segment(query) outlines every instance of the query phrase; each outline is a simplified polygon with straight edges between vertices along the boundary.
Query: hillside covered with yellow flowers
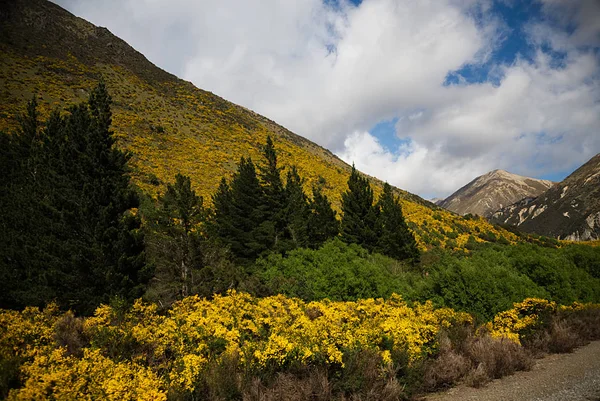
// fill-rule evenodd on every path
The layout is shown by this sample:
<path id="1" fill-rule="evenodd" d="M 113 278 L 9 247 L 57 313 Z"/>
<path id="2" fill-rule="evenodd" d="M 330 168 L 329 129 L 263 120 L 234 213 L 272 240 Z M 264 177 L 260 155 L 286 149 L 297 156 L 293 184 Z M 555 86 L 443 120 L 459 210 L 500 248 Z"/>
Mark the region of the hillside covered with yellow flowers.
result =
<path id="1" fill-rule="evenodd" d="M 193 189 L 207 201 L 214 192 L 222 176 L 232 175 L 241 156 L 260 158 L 260 148 L 268 135 L 274 137 L 282 167 L 296 165 L 308 188 L 315 182 L 324 183 L 323 190 L 338 211 L 351 167 L 325 149 L 285 129 L 269 119 L 200 89 L 156 67 L 142 55 L 104 28 L 97 27 L 45 0 L 19 0 L 6 5 L 0 28 L 0 130 L 11 131 L 17 127 L 17 116 L 24 111 L 26 102 L 34 96 L 40 96 L 39 107 L 43 119 L 53 110 L 84 100 L 101 76 L 104 80 L 113 99 L 113 126 L 120 148 L 133 152 L 133 179 L 140 188 L 155 195 L 164 191 L 164 186 L 178 173 L 191 177 Z M 436 247 L 464 249 L 471 236 L 474 242 L 490 241 L 513 242 L 519 240 L 516 235 L 493 226 L 482 219 L 466 219 L 439 208 L 415 195 L 396 189 L 401 198 L 405 216 L 421 249 Z M 382 191 L 382 182 L 371 176 L 376 196 Z"/>

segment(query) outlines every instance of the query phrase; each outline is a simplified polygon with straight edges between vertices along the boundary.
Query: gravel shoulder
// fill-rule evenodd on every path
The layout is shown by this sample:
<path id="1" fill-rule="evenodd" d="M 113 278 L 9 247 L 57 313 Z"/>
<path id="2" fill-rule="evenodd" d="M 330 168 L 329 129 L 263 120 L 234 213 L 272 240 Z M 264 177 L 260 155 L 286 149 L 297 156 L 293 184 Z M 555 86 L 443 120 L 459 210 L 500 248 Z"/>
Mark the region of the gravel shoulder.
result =
<path id="1" fill-rule="evenodd" d="M 493 381 L 481 388 L 477 389 L 464 386 L 460 386 L 425 397 L 425 401 L 466 401 L 470 400 L 489 401 L 600 401 L 600 341 L 595 341 L 568 354 L 556 354 L 537 360 L 532 370 L 527 372 L 518 372 L 513 375 Z"/>

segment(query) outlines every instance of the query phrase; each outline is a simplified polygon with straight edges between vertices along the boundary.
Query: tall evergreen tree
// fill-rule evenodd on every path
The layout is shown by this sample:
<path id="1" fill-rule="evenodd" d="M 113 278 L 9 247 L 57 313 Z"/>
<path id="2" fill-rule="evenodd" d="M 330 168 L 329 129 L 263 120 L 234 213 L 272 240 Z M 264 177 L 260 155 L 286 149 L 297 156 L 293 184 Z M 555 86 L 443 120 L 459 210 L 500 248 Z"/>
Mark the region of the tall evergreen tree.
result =
<path id="1" fill-rule="evenodd" d="M 259 182 L 255 166 L 250 158 L 242 157 L 238 165 L 238 169 L 229 186 L 223 180 L 213 199 L 214 203 L 213 222 L 213 232 L 217 233 L 221 241 L 228 247 L 239 262 L 245 264 L 252 262 L 262 253 L 273 246 L 273 238 L 272 233 L 265 230 L 264 222 L 269 215 L 265 209 L 264 194 Z"/>
<path id="2" fill-rule="evenodd" d="M 373 203 L 373 191 L 367 178 L 360 175 L 353 164 L 351 174 L 348 181 L 348 190 L 342 194 L 342 210 L 343 214 L 341 224 L 341 237 L 344 242 L 349 243 L 356 243 L 371 251 L 375 250 L 378 240 L 379 233 L 378 224 L 378 209 Z"/>
<path id="3" fill-rule="evenodd" d="M 231 210 L 233 201 L 231 188 L 225 177 L 222 177 L 216 192 L 212 196 L 212 201 L 213 205 L 208 222 L 208 229 L 210 233 L 210 236 L 219 238 L 225 242 L 228 242 L 227 238 L 230 238 L 234 236 L 233 219 L 232 210 Z"/>
<path id="4" fill-rule="evenodd" d="M 336 211 L 332 209 L 331 204 L 326 195 L 323 193 L 320 185 L 314 185 L 312 188 L 312 200 L 309 205 L 310 212 L 307 225 L 309 242 L 309 246 L 314 249 L 318 248 L 325 242 L 330 239 L 335 237 L 339 234 L 340 226 L 339 222 L 336 217 Z"/>
<path id="5" fill-rule="evenodd" d="M 66 117 L 53 113 L 42 130 L 37 120 L 35 102 L 30 103 L 27 113 L 21 123 L 21 129 L 10 141 L 12 165 L 17 166 L 10 182 L 3 181 L 2 186 L 7 188 L 9 197 L 20 201 L 23 212 L 17 213 L 18 219 L 8 219 L 8 230 L 15 239 L 10 245 L 1 248 L 2 270 L 23 284 L 9 290 L 1 303 L 16 306 L 27 304 L 42 304 L 52 299 L 58 300 L 61 305 L 71 307 L 85 313 L 91 312 L 100 302 L 106 302 L 112 295 L 130 299 L 140 296 L 149 277 L 149 271 L 145 268 L 144 247 L 139 218 L 128 211 L 139 203 L 136 194 L 129 184 L 127 162 L 130 156 L 114 147 L 113 134 L 110 130 L 110 98 L 102 81 L 92 92 L 87 103 L 71 107 Z"/>
<path id="6" fill-rule="evenodd" d="M 391 186 L 386 182 L 378 202 L 380 212 L 379 216 L 381 231 L 377 247 L 381 253 L 399 260 L 409 260 L 413 263 L 418 263 L 420 254 L 414 236 L 408 227 L 403 216 L 402 209 L 399 201 L 393 194 Z"/>
<path id="7" fill-rule="evenodd" d="M 303 181 L 298 172 L 296 166 L 292 166 L 287 173 L 285 192 L 286 207 L 285 212 L 286 229 L 285 236 L 287 244 L 283 252 L 301 247 L 307 247 L 309 242 L 308 233 L 308 222 L 310 211 L 308 207 L 308 201 L 303 189 Z"/>
<path id="8" fill-rule="evenodd" d="M 266 144 L 263 148 L 263 163 L 258 166 L 261 187 L 264 193 L 264 220 L 260 227 L 262 234 L 261 236 L 269 238 L 269 247 L 279 248 L 278 242 L 285 239 L 286 231 L 286 206 L 287 202 L 285 189 L 281 177 L 282 168 L 278 164 L 277 153 L 272 140 L 270 136 L 267 136 Z"/>
<path id="9" fill-rule="evenodd" d="M 25 305 L 39 305 L 56 294 L 46 286 L 47 276 L 52 275 L 52 268 L 43 274 L 44 267 L 41 262 L 45 243 L 41 232 L 37 229 L 41 226 L 49 226 L 37 200 L 43 192 L 39 186 L 45 181 L 39 176 L 47 171 L 39 165 L 42 142 L 37 102 L 35 96 L 27 105 L 26 112 L 19 118 L 20 128 L 11 135 L 1 133 L 2 145 L 0 151 L 3 167 L 0 177 L 0 250 L 0 307 L 21 307 Z"/>
<path id="10" fill-rule="evenodd" d="M 90 123 L 86 133 L 82 128 L 79 132 L 81 151 L 75 159 L 78 163 L 79 171 L 83 171 L 79 185 L 83 182 L 81 194 L 83 209 L 82 218 L 85 222 L 95 246 L 100 250 L 100 259 L 95 261 L 95 276 L 102 278 L 103 288 L 97 288 L 99 295 L 98 301 L 102 301 L 106 293 L 110 296 L 119 296 L 125 299 L 133 299 L 142 295 L 151 273 L 145 267 L 145 257 L 140 218 L 128 211 L 139 206 L 139 199 L 135 191 L 129 184 L 129 170 L 127 164 L 132 155 L 124 152 L 114 146 L 115 139 L 110 128 L 112 115 L 110 110 L 111 98 L 103 81 L 92 91 L 88 102 Z"/>
<path id="11" fill-rule="evenodd" d="M 177 300 L 196 292 L 196 287 L 201 279 L 201 272 L 203 267 L 202 240 L 199 230 L 199 226 L 205 215 L 202 197 L 198 196 L 192 188 L 190 178 L 177 173 L 174 184 L 167 184 L 167 190 L 164 195 L 159 197 L 156 217 L 153 221 L 153 233 L 149 241 L 156 259 L 156 271 L 152 289 L 158 300 L 167 305 Z"/>

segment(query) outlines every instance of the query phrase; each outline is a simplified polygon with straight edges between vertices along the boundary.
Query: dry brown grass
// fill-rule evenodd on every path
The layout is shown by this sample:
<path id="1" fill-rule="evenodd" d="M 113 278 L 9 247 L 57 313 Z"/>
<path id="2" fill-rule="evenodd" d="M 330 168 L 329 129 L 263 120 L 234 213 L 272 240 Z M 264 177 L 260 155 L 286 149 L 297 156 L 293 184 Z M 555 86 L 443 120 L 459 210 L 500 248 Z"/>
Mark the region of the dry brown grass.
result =
<path id="1" fill-rule="evenodd" d="M 84 335 L 83 326 L 83 321 L 81 318 L 75 317 L 71 311 L 67 311 L 57 322 L 55 328 L 55 335 L 54 337 L 57 345 L 61 347 L 65 347 L 69 355 L 73 355 L 79 357 L 83 356 L 82 348 L 88 345 L 89 341 Z"/>
<path id="2" fill-rule="evenodd" d="M 566 321 L 561 319 L 553 320 L 548 338 L 548 350 L 553 353 L 565 353 L 573 351 L 577 346 L 583 345 L 584 339 L 580 337 Z"/>
<path id="3" fill-rule="evenodd" d="M 576 348 L 592 341 L 600 339 L 600 309 L 586 309 L 582 310 L 563 312 L 553 317 L 546 328 L 531 335 L 524 339 L 523 344 L 535 357 L 540 357 L 548 353 L 564 353 L 571 352 Z"/>
<path id="4" fill-rule="evenodd" d="M 305 367 L 294 371 L 278 373 L 273 379 L 265 378 L 255 378 L 245 385 L 242 394 L 242 399 L 248 401 L 326 401 L 330 400 L 347 401 L 395 401 L 408 399 L 404 387 L 399 381 L 397 375 L 398 371 L 391 365 L 382 365 L 381 355 L 372 350 L 348 351 L 344 361 L 345 367 L 339 370 L 322 367 Z"/>
<path id="5" fill-rule="evenodd" d="M 430 391 L 451 386 L 462 381 L 471 386 L 478 387 L 494 379 L 509 375 L 517 371 L 530 369 L 533 363 L 532 353 L 510 340 L 493 338 L 486 333 L 478 336 L 466 331 L 452 341 L 445 335 L 440 338 L 440 350 L 436 358 L 427 363 L 423 377 L 422 391 Z"/>
<path id="6" fill-rule="evenodd" d="M 459 381 L 472 369 L 472 363 L 468 358 L 461 354 L 459 350 L 455 350 L 451 340 L 447 334 L 443 334 L 440 339 L 440 350 L 438 356 L 434 359 L 427 363 L 424 371 L 422 389 L 425 391 L 431 391 L 451 386 Z"/>
<path id="7" fill-rule="evenodd" d="M 600 309 L 586 309 L 572 312 L 565 314 L 564 319 L 567 324 L 584 343 L 590 341 L 600 340 Z"/>
<path id="8" fill-rule="evenodd" d="M 527 350 L 510 340 L 503 338 L 499 339 L 493 338 L 487 334 L 482 336 L 472 339 L 466 348 L 468 356 L 477 368 L 483 369 L 490 380 L 512 374 L 519 370 L 529 370 L 533 364 L 533 358 Z"/>
<path id="9" fill-rule="evenodd" d="M 279 374 L 273 383 L 268 386 L 264 385 L 261 380 L 257 378 L 253 379 L 249 386 L 243 391 L 243 400 L 248 401 L 326 401 L 332 399 L 332 389 L 326 371 L 314 368 L 310 370 L 306 376 L 299 376 L 289 373 L 283 373 Z"/>

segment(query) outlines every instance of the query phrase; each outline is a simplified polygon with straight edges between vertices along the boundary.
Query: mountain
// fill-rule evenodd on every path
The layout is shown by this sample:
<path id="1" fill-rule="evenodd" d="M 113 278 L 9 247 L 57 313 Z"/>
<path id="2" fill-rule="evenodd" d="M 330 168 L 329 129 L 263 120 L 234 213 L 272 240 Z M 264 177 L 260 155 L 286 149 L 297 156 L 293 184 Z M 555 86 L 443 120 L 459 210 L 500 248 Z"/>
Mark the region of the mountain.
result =
<path id="1" fill-rule="evenodd" d="M 491 216 L 493 222 L 518 226 L 524 231 L 554 237 L 560 239 L 579 241 L 600 239 L 600 154 L 598 154 L 562 181 L 535 198 L 528 198 L 499 210 Z"/>
<path id="2" fill-rule="evenodd" d="M 96 26 L 45 0 L 0 0 L 0 129 L 10 132 L 18 126 L 18 115 L 25 110 L 26 102 L 36 95 L 39 99 L 41 118 L 45 118 L 51 110 L 86 100 L 91 89 L 103 78 L 113 99 L 113 127 L 119 148 L 133 152 L 131 163 L 133 182 L 142 190 L 154 195 L 164 191 L 166 183 L 173 181 L 177 172 L 191 177 L 193 187 L 208 204 L 222 176 L 232 174 L 241 156 L 249 156 L 258 161 L 267 136 L 272 136 L 283 166 L 297 165 L 300 175 L 306 178 L 306 190 L 315 182 L 325 183 L 323 191 L 339 211 L 342 192 L 346 190 L 351 167 L 329 151 L 281 126 L 267 118 L 184 81 L 152 64 L 140 53 L 104 28 Z M 464 219 L 404 190 L 394 189 L 402 200 L 403 209 L 409 225 L 422 249 L 434 246 L 462 248 L 470 237 L 497 238 L 516 241 L 516 236 L 481 219 Z M 376 197 L 381 191 L 384 183 L 370 176 Z"/>
<path id="3" fill-rule="evenodd" d="M 440 206 L 456 213 L 463 215 L 468 214 L 477 215 L 488 217 L 494 212 L 505 206 L 510 205 L 526 197 L 535 197 L 551 187 L 554 183 L 550 181 L 531 178 L 513 174 L 503 170 L 494 170 L 476 178 L 444 200 L 436 203 Z"/>

